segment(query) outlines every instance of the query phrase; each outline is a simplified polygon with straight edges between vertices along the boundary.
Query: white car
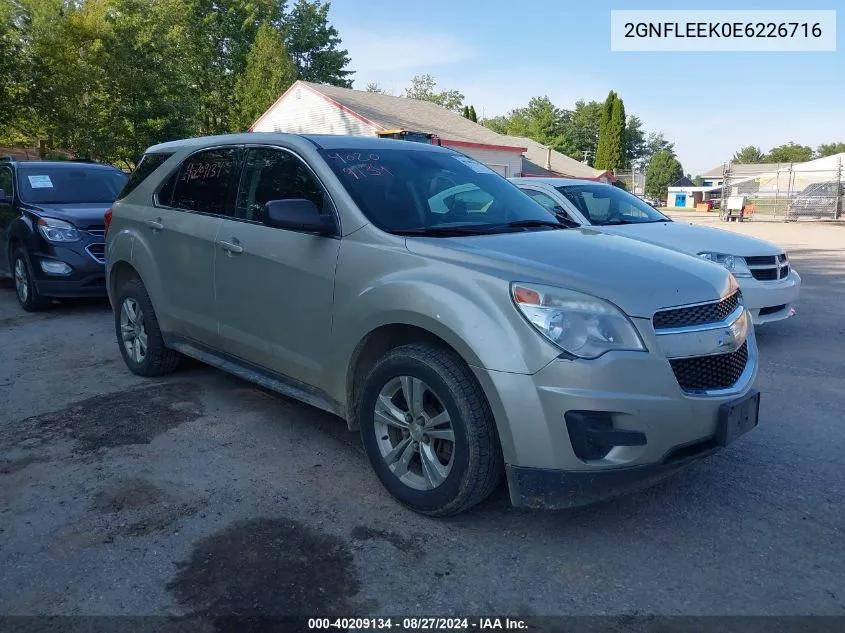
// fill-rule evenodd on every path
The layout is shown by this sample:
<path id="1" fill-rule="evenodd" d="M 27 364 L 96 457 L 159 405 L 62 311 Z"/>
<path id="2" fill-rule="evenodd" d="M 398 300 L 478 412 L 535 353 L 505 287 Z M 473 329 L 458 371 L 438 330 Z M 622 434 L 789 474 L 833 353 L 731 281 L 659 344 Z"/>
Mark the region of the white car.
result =
<path id="1" fill-rule="evenodd" d="M 751 312 L 754 325 L 785 319 L 793 315 L 800 290 L 801 278 L 790 266 L 788 255 L 778 246 L 766 241 L 723 230 L 682 222 L 675 222 L 633 195 L 617 187 L 592 181 L 560 178 L 510 178 L 515 185 L 559 218 L 568 219 L 576 225 L 631 238 L 681 252 L 702 257 L 724 265 L 738 280 L 747 309 Z"/>

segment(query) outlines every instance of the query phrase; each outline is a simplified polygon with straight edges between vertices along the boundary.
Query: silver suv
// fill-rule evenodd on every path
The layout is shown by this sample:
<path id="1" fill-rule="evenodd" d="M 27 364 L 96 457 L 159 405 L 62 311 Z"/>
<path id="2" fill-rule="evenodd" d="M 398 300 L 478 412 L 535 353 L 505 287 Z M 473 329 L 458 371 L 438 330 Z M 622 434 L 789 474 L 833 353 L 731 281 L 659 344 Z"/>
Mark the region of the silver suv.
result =
<path id="1" fill-rule="evenodd" d="M 432 516 L 458 513 L 487 498 L 505 475 L 514 505 L 555 508 L 586 504 L 648 482 L 725 445 L 757 424 L 759 394 L 752 387 L 758 365 L 753 328 L 733 277 L 720 265 L 625 238 L 567 227 L 505 179 L 464 154 L 436 146 L 363 137 L 245 134 L 172 142 L 149 148 L 123 196 L 107 215 L 107 283 L 120 351 L 131 372 L 154 377 L 174 370 L 182 353 L 337 415 L 359 430 L 372 467 L 388 492 L 415 510 Z"/>

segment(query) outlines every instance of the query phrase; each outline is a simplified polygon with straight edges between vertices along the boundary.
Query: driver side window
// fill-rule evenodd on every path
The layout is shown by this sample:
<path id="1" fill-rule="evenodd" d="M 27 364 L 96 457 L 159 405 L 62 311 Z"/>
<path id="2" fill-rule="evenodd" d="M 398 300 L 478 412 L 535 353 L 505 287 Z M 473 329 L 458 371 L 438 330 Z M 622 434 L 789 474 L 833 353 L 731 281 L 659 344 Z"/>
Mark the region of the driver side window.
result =
<path id="1" fill-rule="evenodd" d="M 575 221 L 563 207 L 548 195 L 542 192 L 530 189 L 521 189 L 521 190 L 551 213 L 555 215 L 562 216 L 572 221 Z"/>
<path id="2" fill-rule="evenodd" d="M 294 155 L 285 151 L 268 148 L 254 148 L 249 150 L 238 193 L 236 212 L 238 218 L 263 223 L 266 219 L 266 203 L 276 200 L 305 199 L 311 201 L 325 214 L 332 214 L 331 202 L 320 183 L 308 167 Z"/>
<path id="3" fill-rule="evenodd" d="M 588 213 L 590 220 L 594 222 L 602 222 L 607 220 L 612 216 L 611 199 L 607 197 L 597 197 L 591 192 L 582 192 L 581 196 Z"/>

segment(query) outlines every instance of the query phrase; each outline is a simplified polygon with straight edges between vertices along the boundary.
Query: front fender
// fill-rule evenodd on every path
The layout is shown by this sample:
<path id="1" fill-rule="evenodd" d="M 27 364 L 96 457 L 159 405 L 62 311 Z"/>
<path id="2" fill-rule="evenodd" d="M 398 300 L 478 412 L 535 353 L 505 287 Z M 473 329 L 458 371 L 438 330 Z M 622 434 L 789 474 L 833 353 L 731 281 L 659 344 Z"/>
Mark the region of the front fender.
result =
<path id="1" fill-rule="evenodd" d="M 458 271 L 442 266 L 436 274 L 431 267 L 410 268 L 388 275 L 357 293 L 346 296 L 339 292 L 336 298 L 332 341 L 333 367 L 348 368 L 357 345 L 369 334 L 380 327 L 391 325 L 409 325 L 423 329 L 445 341 L 471 366 L 510 373 L 533 374 L 553 360 L 560 353 L 532 329 L 511 303 L 509 286 L 507 282 L 465 269 Z M 345 392 L 345 372 L 338 372 L 332 389 L 339 397 Z"/>

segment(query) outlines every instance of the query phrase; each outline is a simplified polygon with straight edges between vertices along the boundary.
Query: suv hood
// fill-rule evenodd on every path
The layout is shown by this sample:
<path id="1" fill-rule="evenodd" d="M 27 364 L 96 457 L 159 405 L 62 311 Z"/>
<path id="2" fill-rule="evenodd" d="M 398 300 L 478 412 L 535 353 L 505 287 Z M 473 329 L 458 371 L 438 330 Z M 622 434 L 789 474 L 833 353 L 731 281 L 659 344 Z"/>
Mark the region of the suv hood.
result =
<path id="1" fill-rule="evenodd" d="M 509 281 L 544 283 L 590 294 L 613 302 L 630 316 L 649 318 L 660 308 L 717 300 L 726 295 L 734 282 L 725 268 L 711 262 L 633 240 L 602 233 L 591 229 L 568 229 L 447 238 L 412 237 L 406 239 L 407 248 L 413 253 L 487 271 Z"/>
<path id="2" fill-rule="evenodd" d="M 69 222 L 81 229 L 104 229 L 104 214 L 111 207 L 111 203 L 80 203 L 76 204 L 39 204 L 32 207 L 39 214 Z"/>
<path id="3" fill-rule="evenodd" d="M 725 230 L 702 226 L 686 222 L 659 222 L 651 223 L 605 226 L 594 226 L 590 228 L 606 233 L 627 237 L 692 255 L 707 251 L 739 256 L 760 256 L 777 255 L 784 252 L 782 248 L 772 243 Z"/>

